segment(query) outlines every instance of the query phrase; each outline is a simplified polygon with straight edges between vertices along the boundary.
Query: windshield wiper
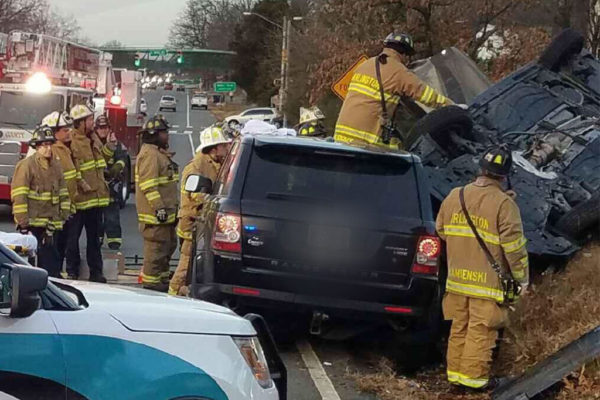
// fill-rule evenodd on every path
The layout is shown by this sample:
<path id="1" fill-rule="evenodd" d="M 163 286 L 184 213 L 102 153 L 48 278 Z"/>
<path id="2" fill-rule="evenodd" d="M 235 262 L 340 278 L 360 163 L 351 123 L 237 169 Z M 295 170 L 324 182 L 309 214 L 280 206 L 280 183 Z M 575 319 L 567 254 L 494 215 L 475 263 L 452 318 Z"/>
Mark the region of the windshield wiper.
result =
<path id="1" fill-rule="evenodd" d="M 296 201 L 312 203 L 317 203 L 330 202 L 331 200 L 327 198 L 302 195 L 278 192 L 266 192 L 266 198 L 276 200 L 292 201 Z"/>

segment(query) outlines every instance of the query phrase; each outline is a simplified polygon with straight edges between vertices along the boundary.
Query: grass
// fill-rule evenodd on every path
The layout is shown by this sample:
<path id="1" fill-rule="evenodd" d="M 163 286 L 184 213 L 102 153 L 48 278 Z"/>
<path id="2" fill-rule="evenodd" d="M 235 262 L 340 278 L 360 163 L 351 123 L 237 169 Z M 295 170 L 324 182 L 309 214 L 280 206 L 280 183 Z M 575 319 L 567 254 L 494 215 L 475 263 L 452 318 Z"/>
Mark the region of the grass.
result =
<path id="1" fill-rule="evenodd" d="M 591 243 L 579 252 L 568 264 L 564 271 L 538 277 L 526 295 L 511 314 L 511 326 L 505 330 L 504 338 L 501 342 L 499 356 L 493 368 L 498 375 L 517 375 L 539 362 L 600 324 L 600 243 Z M 384 359 L 379 365 L 375 373 L 364 375 L 355 375 L 356 381 L 361 391 L 376 394 L 381 400 L 404 399 L 427 400 L 471 400 L 490 399 L 487 393 L 458 393 L 445 381 L 445 371 L 442 365 L 421 372 L 412 377 L 401 376 L 396 373 L 391 361 Z M 583 399 L 600 399 L 600 360 L 597 360 L 573 372 L 565 378 L 553 397 L 558 400 Z"/>

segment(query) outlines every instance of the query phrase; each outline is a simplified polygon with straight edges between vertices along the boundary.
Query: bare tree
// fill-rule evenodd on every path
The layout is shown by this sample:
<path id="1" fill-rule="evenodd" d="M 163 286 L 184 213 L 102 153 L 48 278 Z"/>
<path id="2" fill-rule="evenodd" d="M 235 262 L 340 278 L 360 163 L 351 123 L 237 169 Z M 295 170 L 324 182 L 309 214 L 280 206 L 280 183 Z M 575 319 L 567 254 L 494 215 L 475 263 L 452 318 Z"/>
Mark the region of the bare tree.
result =
<path id="1" fill-rule="evenodd" d="M 169 44 L 175 47 L 185 47 L 227 49 L 233 36 L 235 26 L 242 16 L 242 12 L 251 8 L 253 0 L 188 0 L 185 7 L 173 24 L 170 31 Z"/>
<path id="2" fill-rule="evenodd" d="M 48 10 L 48 6 L 45 0 L 0 0 L 0 30 L 6 33 L 16 29 L 26 30 L 36 28 L 41 15 Z"/>

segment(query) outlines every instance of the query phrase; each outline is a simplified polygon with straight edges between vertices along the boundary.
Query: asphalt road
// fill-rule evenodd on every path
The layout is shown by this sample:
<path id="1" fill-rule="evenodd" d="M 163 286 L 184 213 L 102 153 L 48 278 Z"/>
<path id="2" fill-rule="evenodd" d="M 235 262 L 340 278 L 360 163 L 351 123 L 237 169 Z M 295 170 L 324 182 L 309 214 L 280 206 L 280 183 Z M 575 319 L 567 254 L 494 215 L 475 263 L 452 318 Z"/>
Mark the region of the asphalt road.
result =
<path id="1" fill-rule="evenodd" d="M 285 337 L 279 336 L 280 351 L 288 370 L 288 399 L 299 400 L 373 400 L 375 397 L 358 392 L 352 374 L 359 372 L 370 372 L 381 356 L 371 348 L 377 347 L 376 339 L 365 342 L 333 342 L 311 337 L 308 333 L 308 321 L 292 330 L 286 330 Z M 176 153 L 175 160 L 180 166 L 180 171 L 193 156 L 195 148 L 199 145 L 199 132 L 215 120 L 207 110 L 188 110 L 188 94 L 181 92 L 157 90 L 145 92 L 144 96 L 148 105 L 148 117 L 158 113 L 159 98 L 164 94 L 174 95 L 178 100 L 177 112 L 167 111 L 161 112 L 171 125 L 170 138 L 170 149 Z M 135 205 L 133 195 L 121 213 L 121 224 L 123 231 L 123 246 L 122 251 L 130 268 L 140 268 L 132 265 L 135 255 L 142 255 L 142 239 L 138 230 Z M 0 205 L 0 229 L 9 232 L 14 231 L 10 207 Z M 82 259 L 85 259 L 85 235 L 82 235 L 81 245 Z M 268 319 L 270 323 L 277 325 L 280 321 Z M 289 328 L 286 321 L 282 321 L 280 325 L 284 325 L 284 329 Z M 177 263 L 173 259 L 172 266 Z M 173 258 L 178 258 L 178 252 Z"/>

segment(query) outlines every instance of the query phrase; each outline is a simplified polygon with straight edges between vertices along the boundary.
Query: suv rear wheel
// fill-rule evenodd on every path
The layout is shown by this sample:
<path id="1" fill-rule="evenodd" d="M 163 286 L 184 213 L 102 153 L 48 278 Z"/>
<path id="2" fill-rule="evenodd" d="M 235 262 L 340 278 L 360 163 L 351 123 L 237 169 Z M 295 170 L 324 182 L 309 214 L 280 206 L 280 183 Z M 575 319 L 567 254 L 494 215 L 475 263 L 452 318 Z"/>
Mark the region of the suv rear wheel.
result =
<path id="1" fill-rule="evenodd" d="M 573 238 L 580 238 L 596 225 L 598 225 L 600 221 L 600 191 L 593 194 L 591 198 L 579 204 L 563 215 L 558 221 L 556 225 L 556 228 L 565 234 Z"/>

